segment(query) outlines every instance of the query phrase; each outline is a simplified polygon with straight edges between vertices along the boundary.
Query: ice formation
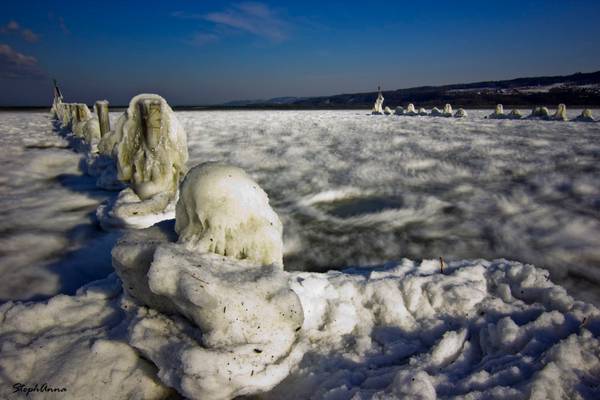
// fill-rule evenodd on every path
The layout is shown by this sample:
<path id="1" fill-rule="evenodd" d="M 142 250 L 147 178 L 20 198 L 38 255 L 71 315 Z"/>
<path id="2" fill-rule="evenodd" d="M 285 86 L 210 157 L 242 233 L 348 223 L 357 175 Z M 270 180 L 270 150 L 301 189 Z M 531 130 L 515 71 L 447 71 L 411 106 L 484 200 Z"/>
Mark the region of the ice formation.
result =
<path id="1" fill-rule="evenodd" d="M 421 107 L 420 109 L 419 107 L 418 113 L 420 116 L 424 116 L 428 115 L 427 110 L 425 108 Z"/>
<path id="2" fill-rule="evenodd" d="M 207 163 L 195 167 L 189 171 L 181 185 L 180 196 L 176 210 L 176 230 L 179 235 L 179 240 L 188 248 L 206 252 L 212 252 L 240 259 L 246 259 L 261 265 L 273 264 L 283 267 L 282 254 L 283 250 L 282 237 L 282 225 L 277 215 L 270 206 L 268 196 L 255 181 L 239 168 L 217 163 Z"/>
<path id="3" fill-rule="evenodd" d="M 383 107 L 384 98 L 380 89 L 379 88 L 378 95 L 378 96 L 375 102 L 374 106 L 372 110 L 372 114 L 380 115 L 384 114 Z"/>
<path id="4" fill-rule="evenodd" d="M 450 104 L 446 104 L 444 107 L 444 109 L 442 115 L 445 117 L 452 117 L 453 113 L 452 107 Z"/>
<path id="5" fill-rule="evenodd" d="M 504 113 L 503 105 L 501 104 L 497 104 L 497 105 L 494 112 L 488 116 L 488 118 L 493 119 L 502 119 L 506 118 L 506 115 Z"/>
<path id="6" fill-rule="evenodd" d="M 397 106 L 395 110 L 395 115 L 403 115 L 404 113 L 404 108 L 401 106 Z"/>
<path id="7" fill-rule="evenodd" d="M 415 109 L 415 107 L 413 103 L 409 103 L 405 112 L 405 115 L 411 116 L 415 116 L 418 115 L 418 114 Z"/>
<path id="8" fill-rule="evenodd" d="M 436 107 L 433 107 L 430 113 L 431 116 L 442 116 L 443 114 L 441 110 Z"/>
<path id="9" fill-rule="evenodd" d="M 111 154 L 116 157 L 117 170 L 119 180 L 128 183 L 131 187 L 124 190 L 114 202 L 106 204 L 98 209 L 97 215 L 102 225 L 108 227 L 128 226 L 137 228 L 146 227 L 164 218 L 172 218 L 179 184 L 185 173 L 188 155 L 186 134 L 170 107 L 162 97 L 152 94 L 141 94 L 133 98 L 123 116 L 118 120 L 114 135 L 106 134 L 99 145 L 101 154 L 110 151 L 108 142 L 117 139 Z"/>
<path id="10" fill-rule="evenodd" d="M 455 118 L 463 118 L 467 117 L 467 113 L 463 108 L 459 108 L 454 115 Z"/>
<path id="11" fill-rule="evenodd" d="M 549 112 L 547 107 L 534 107 L 531 113 L 528 117 L 528 118 L 533 119 L 548 119 L 550 116 Z"/>
<path id="12" fill-rule="evenodd" d="M 518 109 L 515 108 L 511 110 L 511 111 L 507 116 L 507 118 L 512 119 L 520 119 L 523 117 L 521 113 Z"/>
<path id="13" fill-rule="evenodd" d="M 560 103 L 562 104 L 559 104 L 557 109 L 555 113 L 552 117 L 553 120 L 562 121 L 567 121 L 569 120 L 567 116 L 565 104 Z"/>
<path id="14" fill-rule="evenodd" d="M 577 118 L 575 118 L 575 121 L 588 122 L 593 122 L 595 121 L 593 117 L 591 109 L 585 108 Z"/>
<path id="15" fill-rule="evenodd" d="M 392 115 L 393 113 L 393 112 L 390 108 L 386 106 L 384 110 L 384 114 L 388 115 Z"/>
<path id="16" fill-rule="evenodd" d="M 87 122 L 92 116 L 90 111 L 86 104 L 78 103 L 73 108 L 74 112 L 74 116 L 72 120 L 72 130 L 75 135 L 79 137 L 83 138 L 84 134 L 84 128 Z"/>
<path id="17" fill-rule="evenodd" d="M 166 223 L 141 231 L 129 232 L 113 250 L 113 264 L 128 294 L 139 304 L 153 309 L 136 314 L 129 328 L 130 343 L 159 367 L 161 379 L 187 397 L 195 399 L 225 399 L 269 390 L 286 377 L 291 369 L 300 359 L 302 352 L 294 347 L 304 320 L 303 309 L 297 294 L 291 290 L 288 275 L 282 269 L 282 226 L 276 213 L 270 208 L 266 194 L 242 169 L 217 163 L 206 163 L 191 169 L 182 182 L 174 227 Z M 190 322 L 168 316 L 163 314 L 184 316 Z M 175 244 L 176 232 L 180 237 Z"/>

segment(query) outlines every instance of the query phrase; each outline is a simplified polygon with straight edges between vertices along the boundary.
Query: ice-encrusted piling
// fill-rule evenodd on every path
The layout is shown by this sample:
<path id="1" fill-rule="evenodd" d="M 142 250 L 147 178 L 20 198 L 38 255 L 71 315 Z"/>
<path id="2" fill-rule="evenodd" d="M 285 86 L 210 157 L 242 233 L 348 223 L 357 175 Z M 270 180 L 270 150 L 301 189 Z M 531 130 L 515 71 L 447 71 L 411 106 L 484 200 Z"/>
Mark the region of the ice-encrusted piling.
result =
<path id="1" fill-rule="evenodd" d="M 270 206 L 267 194 L 242 170 L 236 167 L 217 163 L 207 163 L 191 168 L 181 185 L 180 195 L 176 208 L 176 231 L 179 235 L 179 241 L 185 244 L 187 248 L 205 252 L 212 252 L 240 259 L 245 259 L 263 265 L 273 264 L 283 267 L 282 225 L 277 215 Z"/>
<path id="2" fill-rule="evenodd" d="M 504 113 L 503 105 L 501 104 L 497 104 L 493 113 L 488 116 L 488 118 L 493 119 L 502 119 L 506 118 L 506 115 Z"/>
<path id="3" fill-rule="evenodd" d="M 383 108 L 384 97 L 383 97 L 380 86 L 379 88 L 378 86 L 378 96 L 375 102 L 374 106 L 372 110 L 372 114 L 377 115 L 381 115 L 384 113 Z"/>
<path id="4" fill-rule="evenodd" d="M 443 116 L 446 117 L 451 117 L 453 114 L 453 110 L 451 104 L 446 104 L 443 111 Z"/>
<path id="5" fill-rule="evenodd" d="M 96 108 L 96 112 L 98 117 L 100 132 L 100 136 L 102 137 L 110 131 L 109 107 L 109 102 L 106 100 L 100 100 L 95 103 Z"/>
<path id="6" fill-rule="evenodd" d="M 417 114 L 415 107 L 413 103 L 409 103 L 405 112 L 405 115 L 412 116 L 416 116 Z"/>
<path id="7" fill-rule="evenodd" d="M 427 110 L 425 108 L 421 107 L 420 109 L 419 107 L 418 113 L 420 116 L 424 116 L 428 115 Z"/>
<path id="8" fill-rule="evenodd" d="M 169 193 L 173 197 L 186 170 L 185 164 L 188 157 L 186 135 L 171 109 L 163 98 L 157 95 L 150 95 L 142 94 L 133 98 L 126 113 L 126 120 L 122 122 L 117 154 L 117 162 L 119 177 L 122 181 L 129 182 L 136 195 L 143 200 L 147 200 L 160 193 Z"/>
<path id="9" fill-rule="evenodd" d="M 393 112 L 387 105 L 384 110 L 384 114 L 388 115 L 392 115 L 393 113 Z"/>
<path id="10" fill-rule="evenodd" d="M 566 111 L 566 105 L 561 103 L 562 104 L 559 104 L 557 109 L 555 113 L 552 117 L 553 120 L 560 121 L 568 121 L 568 119 Z"/>
<path id="11" fill-rule="evenodd" d="M 404 108 L 401 106 L 397 106 L 395 110 L 395 115 L 403 115 L 404 113 Z"/>
<path id="12" fill-rule="evenodd" d="M 595 121 L 593 117 L 591 109 L 587 108 L 583 110 L 582 110 L 581 114 L 573 120 L 583 122 L 593 122 Z"/>

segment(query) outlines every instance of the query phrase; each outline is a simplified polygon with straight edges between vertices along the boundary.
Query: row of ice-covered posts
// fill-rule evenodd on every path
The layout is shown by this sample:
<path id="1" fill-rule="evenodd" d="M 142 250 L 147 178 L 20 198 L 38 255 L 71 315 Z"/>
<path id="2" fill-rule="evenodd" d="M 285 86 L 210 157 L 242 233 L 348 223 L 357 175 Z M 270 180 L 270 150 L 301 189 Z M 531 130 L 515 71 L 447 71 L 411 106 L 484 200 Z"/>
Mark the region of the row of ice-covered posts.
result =
<path id="1" fill-rule="evenodd" d="M 467 117 L 467 112 L 461 107 L 454 113 L 452 107 L 449 103 L 441 110 L 435 107 L 429 112 L 424 108 L 416 109 L 413 103 L 408 104 L 406 109 L 399 105 L 393 112 L 389 107 L 383 108 L 383 104 L 384 98 L 380 89 L 372 111 L 372 115 L 391 115 L 414 116 L 450 117 L 461 118 Z M 485 117 L 492 119 L 512 119 L 516 120 L 525 118 L 530 119 L 568 121 L 565 104 L 559 104 L 555 113 L 551 114 L 547 107 L 533 107 L 531 113 L 526 117 L 516 108 L 506 115 L 502 104 L 498 104 L 493 113 Z M 572 121 L 591 122 L 595 122 L 592 112 L 588 107 Z"/>

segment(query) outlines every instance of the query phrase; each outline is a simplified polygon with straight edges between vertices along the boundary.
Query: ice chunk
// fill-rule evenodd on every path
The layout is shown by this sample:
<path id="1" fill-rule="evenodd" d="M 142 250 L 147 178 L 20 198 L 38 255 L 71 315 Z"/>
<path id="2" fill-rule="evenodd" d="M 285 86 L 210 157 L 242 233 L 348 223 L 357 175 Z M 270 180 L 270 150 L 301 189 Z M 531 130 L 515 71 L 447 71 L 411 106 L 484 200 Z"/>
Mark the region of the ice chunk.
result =
<path id="1" fill-rule="evenodd" d="M 413 103 L 409 103 L 405 112 L 405 115 L 412 116 L 418 115 L 415 109 L 415 107 Z"/>
<path id="2" fill-rule="evenodd" d="M 397 106 L 395 110 L 395 115 L 403 115 L 404 113 L 404 108 L 401 106 Z"/>
<path id="3" fill-rule="evenodd" d="M 494 112 L 488 116 L 488 118 L 493 119 L 502 119 L 506 118 L 506 115 L 504 113 L 503 105 L 501 104 L 497 104 L 497 105 Z"/>
<path id="4" fill-rule="evenodd" d="M 418 113 L 420 116 L 424 116 L 428 115 L 427 110 L 425 108 L 421 107 L 420 109 L 419 107 Z"/>
<path id="5" fill-rule="evenodd" d="M 453 114 L 452 106 L 450 104 L 446 104 L 444 107 L 443 114 L 441 114 L 445 117 L 451 117 Z"/>
<path id="6" fill-rule="evenodd" d="M 515 108 L 511 110 L 511 111 L 507 116 L 507 118 L 512 119 L 520 119 L 523 117 L 521 113 L 518 109 Z"/>
<path id="7" fill-rule="evenodd" d="M 531 113 L 528 117 L 528 118 L 533 119 L 548 119 L 550 115 L 547 107 L 534 107 Z"/>
<path id="8" fill-rule="evenodd" d="M 441 110 L 436 107 L 435 107 L 431 110 L 430 115 L 433 116 L 442 116 L 443 114 Z"/>
<path id="9" fill-rule="evenodd" d="M 576 119 L 575 117 L 575 121 L 586 122 L 593 122 L 595 121 L 593 117 L 591 109 L 587 108 L 586 107 Z"/>
<path id="10" fill-rule="evenodd" d="M 270 206 L 267 194 L 242 170 L 236 167 L 217 163 L 207 163 L 192 168 L 186 176 L 181 186 L 179 199 L 176 210 L 176 231 L 180 235 L 179 240 L 189 248 L 205 252 L 211 252 L 241 259 L 247 259 L 260 265 L 273 264 L 283 267 L 282 254 L 283 249 L 282 238 L 282 225 L 277 215 Z"/>
<path id="11" fill-rule="evenodd" d="M 552 117 L 553 120 L 562 121 L 568 121 L 568 118 L 566 112 L 566 108 L 565 104 L 560 103 L 562 104 L 559 104 L 557 109 L 555 113 Z"/>
<path id="12" fill-rule="evenodd" d="M 467 113 L 463 108 L 459 108 L 454 115 L 455 118 L 462 118 L 467 117 Z"/>
<path id="13" fill-rule="evenodd" d="M 187 249 L 185 245 L 173 243 L 177 236 L 167 221 L 145 230 L 128 232 L 113 251 L 113 263 L 126 291 L 138 304 L 148 306 L 152 310 L 138 312 L 129 327 L 131 344 L 160 368 L 159 376 L 167 384 L 191 399 L 226 399 L 245 394 L 251 394 L 269 390 L 285 378 L 303 355 L 303 346 L 295 345 L 304 320 L 302 305 L 296 293 L 290 289 L 288 274 L 275 264 L 256 267 L 255 263 Z"/>
<path id="14" fill-rule="evenodd" d="M 388 115 L 392 115 L 393 113 L 393 112 L 390 108 L 386 106 L 384 110 L 384 114 Z"/>

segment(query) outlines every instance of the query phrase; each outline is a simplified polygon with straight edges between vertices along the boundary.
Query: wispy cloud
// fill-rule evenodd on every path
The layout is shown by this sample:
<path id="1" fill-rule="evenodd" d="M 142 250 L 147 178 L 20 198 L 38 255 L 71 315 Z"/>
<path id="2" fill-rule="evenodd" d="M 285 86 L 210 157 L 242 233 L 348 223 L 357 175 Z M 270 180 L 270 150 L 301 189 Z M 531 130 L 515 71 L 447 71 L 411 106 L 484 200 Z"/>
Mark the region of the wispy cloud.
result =
<path id="1" fill-rule="evenodd" d="M 233 5 L 225 10 L 207 13 L 208 14 L 193 14 L 185 13 L 180 11 L 172 13 L 172 16 L 183 19 L 194 19 L 206 21 L 213 23 L 217 27 L 223 27 L 243 32 L 249 33 L 255 36 L 263 38 L 275 43 L 281 42 L 287 39 L 288 35 L 287 33 L 289 24 L 285 21 L 273 10 L 266 4 L 255 2 L 245 2 Z"/>
<path id="2" fill-rule="evenodd" d="M 15 20 L 11 20 L 5 25 L 0 28 L 0 33 L 7 34 L 17 34 L 21 36 L 24 40 L 31 43 L 35 43 L 39 41 L 40 37 L 30 29 L 23 27 Z"/>
<path id="3" fill-rule="evenodd" d="M 16 51 L 10 46 L 6 44 L 0 44 L 0 78 L 5 79 L 38 79 L 45 78 L 46 76 L 45 72 L 41 69 L 36 58 L 32 56 L 25 55 Z"/>
<path id="4" fill-rule="evenodd" d="M 200 46 L 204 46 L 213 43 L 217 42 L 219 39 L 218 35 L 217 35 L 213 33 L 208 33 L 196 32 L 188 41 L 189 43 L 193 45 Z"/>

